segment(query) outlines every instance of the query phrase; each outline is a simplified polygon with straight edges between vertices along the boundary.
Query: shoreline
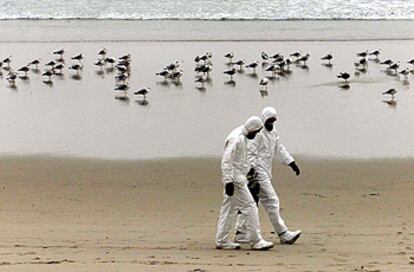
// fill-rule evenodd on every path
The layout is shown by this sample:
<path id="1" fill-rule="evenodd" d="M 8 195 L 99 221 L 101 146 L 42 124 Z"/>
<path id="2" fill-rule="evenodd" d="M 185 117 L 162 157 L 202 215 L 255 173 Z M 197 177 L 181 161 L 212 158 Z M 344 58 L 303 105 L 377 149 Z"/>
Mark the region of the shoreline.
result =
<path id="1" fill-rule="evenodd" d="M 183 20 L 156 20 L 80 19 L 73 20 L 67 19 L 58 20 L 50 19 L 12 19 L 10 20 L 0 20 L 0 28 L 3 34 L 2 43 L 17 42 L 67 42 L 71 43 L 88 42 L 111 42 L 115 41 L 130 42 L 143 42 L 148 41 L 155 42 L 198 41 L 202 42 L 243 41 L 293 42 L 298 41 L 363 41 L 394 40 L 414 40 L 414 20 L 298 20 Z M 102 39 L 102 37 L 115 37 L 115 39 Z"/>
<path id="2" fill-rule="evenodd" d="M 52 154 L 48 153 L 28 154 L 0 153 L 0 161 L 15 160 L 30 160 L 34 159 L 49 160 L 58 160 L 102 162 L 137 163 L 179 161 L 191 160 L 204 161 L 221 161 L 222 156 L 215 156 L 213 155 L 209 156 L 203 155 L 197 156 L 182 156 L 160 157 L 129 158 L 119 158 L 101 157 L 87 156 L 68 154 Z M 395 157 L 360 157 L 334 156 L 336 155 L 328 156 L 319 156 L 303 154 L 291 154 L 299 160 L 319 162 L 369 162 L 373 163 L 386 162 L 393 162 L 397 161 L 406 162 L 414 162 L 414 157 L 407 156 Z M 278 161 L 276 157 L 274 161 Z"/>
<path id="3" fill-rule="evenodd" d="M 111 21 L 214 21 L 221 21 L 219 22 L 228 21 L 242 21 L 240 22 L 249 21 L 258 21 L 256 22 L 265 21 L 277 22 L 290 21 L 351 21 L 370 21 L 374 22 L 379 21 L 414 21 L 414 19 L 402 19 L 404 18 L 396 19 L 355 19 L 351 18 L 347 19 L 343 18 L 334 19 L 336 18 L 318 19 L 312 18 L 308 19 L 304 18 L 280 19 L 230 19 L 226 18 L 220 19 L 181 19 L 169 18 L 161 19 L 163 18 L 149 19 L 132 19 L 124 18 L 126 19 L 116 18 L 3 18 L 5 19 L 0 19 L 0 21 L 36 21 L 106 21 L 104 20 Z"/>

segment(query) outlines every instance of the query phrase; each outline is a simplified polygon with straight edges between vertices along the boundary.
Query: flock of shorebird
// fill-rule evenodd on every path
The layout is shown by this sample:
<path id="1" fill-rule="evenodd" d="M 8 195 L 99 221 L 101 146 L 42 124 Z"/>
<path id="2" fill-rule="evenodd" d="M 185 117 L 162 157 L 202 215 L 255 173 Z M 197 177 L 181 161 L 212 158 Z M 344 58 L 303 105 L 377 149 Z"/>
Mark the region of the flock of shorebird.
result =
<path id="1" fill-rule="evenodd" d="M 225 83 L 235 85 L 234 75 L 239 72 L 243 72 L 245 68 L 250 70 L 250 75 L 257 77 L 257 69 L 260 64 L 266 75 L 258 81 L 259 89 L 262 96 L 267 96 L 267 87 L 269 80 L 288 75 L 292 72 L 291 65 L 295 65 L 304 69 L 308 69 L 307 63 L 310 58 L 310 54 L 303 54 L 300 52 L 295 52 L 291 54 L 286 59 L 282 54 L 278 53 L 270 55 L 265 52 L 261 52 L 260 56 L 261 60 L 257 60 L 247 64 L 244 59 L 233 61 L 235 56 L 233 52 L 229 52 L 223 56 L 227 59 L 226 65 L 230 68 L 222 73 L 230 77 Z M 118 71 L 115 75 L 115 85 L 114 90 L 118 92 L 114 98 L 121 100 L 129 100 L 128 93 L 130 86 L 128 80 L 130 76 L 131 64 L 131 54 L 125 54 L 118 58 L 107 57 L 107 50 L 104 48 L 97 52 L 98 57 L 94 64 L 95 66 L 99 67 L 98 74 L 104 73 L 103 68 Z M 407 68 L 399 70 L 400 64 L 390 59 L 380 61 L 379 57 L 381 53 L 379 49 L 371 52 L 366 50 L 355 55 L 359 58 L 354 63 L 355 68 L 354 75 L 357 77 L 366 72 L 370 61 L 386 66 L 385 72 L 389 75 L 402 77 L 404 85 L 409 84 L 408 77 L 409 73 L 414 73 L 414 69 Z M 11 69 L 12 55 L 0 61 L 0 68 L 8 72 L 7 79 L 11 87 L 16 87 L 16 79 L 28 80 L 28 74 L 31 70 L 36 73 L 40 73 L 39 66 L 42 60 L 38 59 L 34 59 L 26 65 L 16 70 Z M 194 70 L 197 74 L 195 80 L 196 88 L 201 91 L 206 90 L 204 83 L 210 81 L 210 73 L 213 68 L 212 58 L 213 56 L 211 52 L 206 53 L 195 57 L 195 66 Z M 62 75 L 65 67 L 64 48 L 53 52 L 54 58 L 44 64 L 45 69 L 42 75 L 44 84 L 53 84 L 52 77 L 56 75 Z M 164 67 L 161 71 L 156 73 L 156 76 L 163 77 L 164 82 L 177 84 L 181 84 L 180 80 L 183 75 L 183 70 L 180 69 L 181 62 L 177 60 Z M 75 72 L 72 77 L 76 79 L 80 79 L 80 74 L 84 66 L 82 62 L 84 55 L 81 53 L 70 58 L 72 63 L 67 67 Z M 148 105 L 147 96 L 150 91 L 150 87 L 135 90 L 134 95 L 141 98 L 136 100 L 140 105 Z M 349 89 L 351 74 L 347 72 L 341 72 L 336 77 L 342 80 L 339 87 L 343 89 Z M 393 88 L 383 92 L 383 95 L 389 95 L 392 99 L 383 101 L 391 105 L 396 103 L 394 99 L 397 89 Z M 322 64 L 327 67 L 332 67 L 333 55 L 328 54 L 321 58 Z M 414 58 L 406 62 L 414 66 Z"/>
<path id="2" fill-rule="evenodd" d="M 270 55 L 262 51 L 261 56 L 261 64 L 266 74 L 258 83 L 259 85 L 259 90 L 263 96 L 267 95 L 267 87 L 269 80 L 281 76 L 286 76 L 292 72 L 290 66 L 294 64 L 304 69 L 308 69 L 307 62 L 310 58 L 310 54 L 303 54 L 300 52 L 291 53 L 287 59 L 280 53 Z M 414 74 L 414 69 L 406 68 L 402 70 L 398 70 L 400 66 L 399 62 L 394 62 L 393 60 L 389 59 L 381 61 L 379 57 L 382 51 L 378 50 L 370 52 L 367 50 L 362 52 L 356 53 L 357 59 L 354 63 L 355 70 L 354 73 L 355 77 L 359 77 L 362 74 L 368 72 L 368 65 L 370 61 L 383 65 L 387 65 L 384 71 L 387 75 L 394 76 L 400 76 L 404 85 L 409 85 L 408 76 L 410 74 Z M 237 71 L 243 71 L 243 65 L 247 64 L 243 59 L 241 60 L 233 61 L 234 55 L 233 51 L 223 55 L 228 60 L 227 64 L 232 68 L 223 72 L 231 78 L 227 83 L 231 84 L 235 84 L 233 77 Z M 348 72 L 340 72 L 336 77 L 343 80 L 338 86 L 342 89 L 349 89 L 351 74 Z M 391 88 L 381 94 L 390 96 L 390 100 L 382 100 L 387 104 L 392 105 L 396 105 L 395 96 L 397 89 Z M 333 59 L 333 54 L 328 54 L 320 58 L 323 66 L 331 68 L 333 67 L 332 61 Z M 245 67 L 252 70 L 250 75 L 256 75 L 256 69 L 259 65 L 260 61 L 258 60 L 246 65 Z M 414 58 L 406 62 L 414 67 Z"/>

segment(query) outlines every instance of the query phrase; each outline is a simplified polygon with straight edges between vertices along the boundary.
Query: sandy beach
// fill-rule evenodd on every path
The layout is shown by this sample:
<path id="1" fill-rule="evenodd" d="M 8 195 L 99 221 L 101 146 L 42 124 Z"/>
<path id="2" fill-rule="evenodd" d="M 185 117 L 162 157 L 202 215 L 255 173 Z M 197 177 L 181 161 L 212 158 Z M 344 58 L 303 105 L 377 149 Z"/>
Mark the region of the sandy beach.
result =
<path id="1" fill-rule="evenodd" d="M 414 49 L 414 22 L 409 20 L 393 21 L 186 21 L 1 20 L 0 59 L 13 54 L 12 68 L 17 69 L 37 57 L 44 62 L 53 59 L 51 51 L 64 48 L 67 53 L 65 65 L 71 64 L 70 57 L 82 51 L 85 66 L 79 78 L 66 68 L 64 75 L 54 77 L 52 86 L 42 83 L 41 69 L 30 72 L 28 80 L 18 80 L 15 88 L 9 88 L 4 70 L 0 79 L 0 271 L 7 271 L 333 271 L 384 272 L 414 270 L 414 199 L 412 195 L 414 188 L 414 96 L 411 84 L 406 84 L 397 76 L 390 76 L 378 62 L 370 60 L 367 74 L 353 75 L 357 51 L 382 49 L 381 59 L 394 59 L 405 69 Z M 280 117 L 277 126 L 284 143 L 297 160 L 303 174 L 299 177 L 294 176 L 289 168 L 274 163 L 274 184 L 280 196 L 283 216 L 289 227 L 303 230 L 303 235 L 295 246 L 277 244 L 269 252 L 254 252 L 245 247 L 239 251 L 219 251 L 214 248 L 214 238 L 222 194 L 220 159 L 226 134 L 252 114 L 259 114 L 262 108 L 269 105 L 276 106 Z M 269 81 L 268 96 L 260 96 L 257 80 L 266 75 L 261 66 L 256 77 L 246 70 L 235 75 L 236 85 L 226 84 L 224 54 L 230 51 L 249 62 L 259 59 L 261 51 L 288 55 L 295 51 L 312 54 L 307 67 L 292 66 L 292 75 Z M 101 47 L 106 47 L 112 58 L 131 52 L 133 66 L 130 79 L 130 102 L 115 100 L 114 70 L 99 71 L 93 64 Z M 194 57 L 209 51 L 213 53 L 213 71 L 204 91 L 200 91 L 194 81 Z M 183 76 L 180 84 L 167 83 L 154 75 L 175 59 L 182 61 Z M 136 89 L 151 86 L 148 106 L 138 104 L 132 94 Z M 262 231 L 265 238 L 277 242 L 267 217 L 260 208 Z M 350 89 L 343 90 L 335 75 L 344 71 L 351 71 Z M 385 104 L 382 92 L 397 87 L 396 105 Z M 333 67 L 323 66 L 319 58 L 328 53 L 335 55 Z"/>
<path id="2" fill-rule="evenodd" d="M 214 238 L 219 207 L 222 201 L 218 159 L 172 159 L 155 161 L 121 161 L 87 160 L 41 157 L 9 157 L 0 159 L 1 271 L 8 271 L 192 271 L 295 271 L 412 271 L 414 258 L 413 199 L 411 195 L 414 188 L 414 160 L 323 160 L 312 158 L 296 158 L 304 173 L 298 179 L 284 166 L 274 164 L 275 185 L 280 195 L 284 217 L 290 227 L 303 229 L 303 235 L 296 245 L 290 246 L 278 244 L 269 252 L 252 252 L 246 247 L 239 251 L 219 251 L 214 248 Z M 269 222 L 261 209 L 262 232 L 265 238 L 276 241 Z"/>

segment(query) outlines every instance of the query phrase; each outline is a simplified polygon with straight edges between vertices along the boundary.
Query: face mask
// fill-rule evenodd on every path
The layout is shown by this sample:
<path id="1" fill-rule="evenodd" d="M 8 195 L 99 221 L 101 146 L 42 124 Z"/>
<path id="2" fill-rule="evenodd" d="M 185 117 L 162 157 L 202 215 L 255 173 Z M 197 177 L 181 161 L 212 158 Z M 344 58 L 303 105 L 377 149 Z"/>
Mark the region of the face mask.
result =
<path id="1" fill-rule="evenodd" d="M 274 126 L 274 122 L 276 122 L 276 118 L 272 117 L 272 118 L 267 119 L 264 124 L 264 126 L 268 131 L 272 131 Z"/>

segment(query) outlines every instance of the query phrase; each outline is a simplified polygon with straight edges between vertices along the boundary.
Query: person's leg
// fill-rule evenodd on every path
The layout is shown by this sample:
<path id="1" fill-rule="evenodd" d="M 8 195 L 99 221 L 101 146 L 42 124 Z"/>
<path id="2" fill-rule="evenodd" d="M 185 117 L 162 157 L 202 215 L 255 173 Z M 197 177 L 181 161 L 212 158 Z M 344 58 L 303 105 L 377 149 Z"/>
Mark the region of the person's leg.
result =
<path id="1" fill-rule="evenodd" d="M 299 238 L 301 234 L 301 230 L 289 231 L 284 221 L 281 216 L 280 211 L 280 203 L 279 198 L 272 185 L 270 178 L 266 175 L 262 175 L 260 181 L 260 190 L 259 199 L 267 213 L 275 231 L 278 235 L 282 244 L 293 244 Z"/>
<path id="2" fill-rule="evenodd" d="M 268 215 L 276 233 L 279 235 L 286 231 L 288 229 L 284 221 L 281 216 L 280 211 L 280 203 L 279 198 L 272 185 L 270 179 L 264 177 L 260 184 L 260 192 L 259 197 L 260 201 Z"/>
<path id="3" fill-rule="evenodd" d="M 262 239 L 260 233 L 260 227 L 257 207 L 249 190 L 246 183 L 238 183 L 235 187 L 237 188 L 233 197 L 236 199 L 237 209 L 241 212 L 241 216 L 244 217 L 245 223 L 245 230 L 248 238 L 250 242 L 254 242 L 258 240 Z"/>
<path id="4" fill-rule="evenodd" d="M 237 221 L 236 226 L 236 237 L 235 241 L 241 243 L 248 243 L 249 241 L 248 237 L 247 236 L 246 217 L 245 215 L 239 212 L 239 215 L 236 221 Z M 256 181 L 254 182 L 249 182 L 248 187 L 249 190 L 256 204 L 256 206 L 258 206 L 260 187 L 259 183 Z"/>
<path id="5" fill-rule="evenodd" d="M 216 245 L 224 244 L 228 242 L 230 233 L 233 230 L 237 216 L 237 211 L 235 208 L 234 201 L 233 197 L 230 197 L 224 194 L 224 198 L 220 212 L 219 220 L 218 221 L 216 239 Z"/>

